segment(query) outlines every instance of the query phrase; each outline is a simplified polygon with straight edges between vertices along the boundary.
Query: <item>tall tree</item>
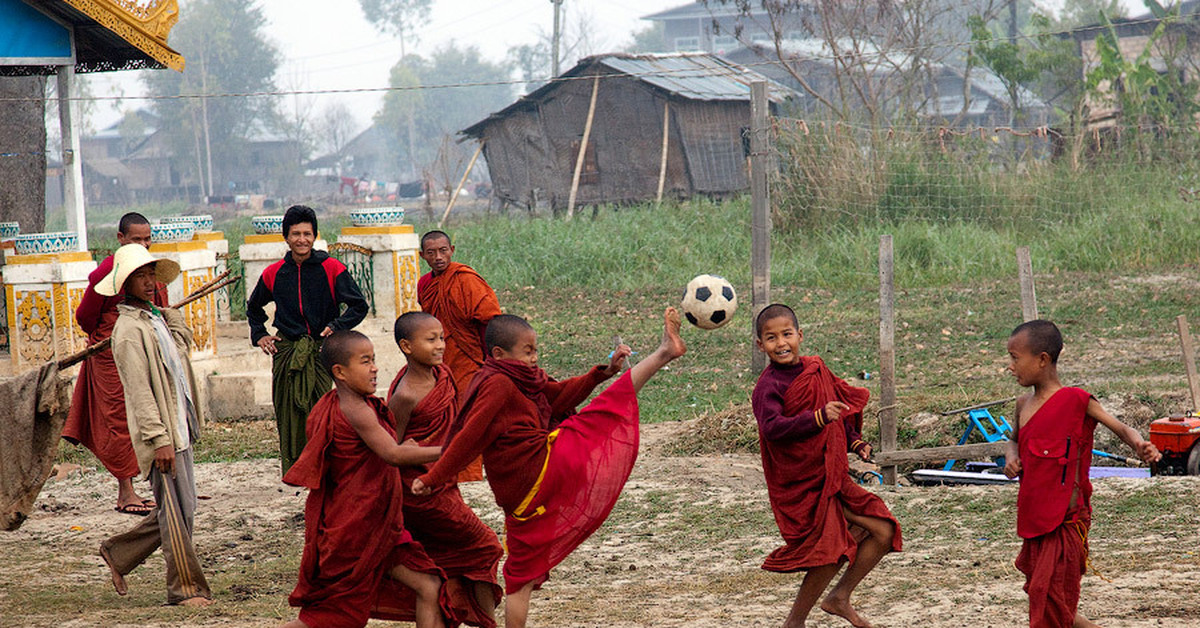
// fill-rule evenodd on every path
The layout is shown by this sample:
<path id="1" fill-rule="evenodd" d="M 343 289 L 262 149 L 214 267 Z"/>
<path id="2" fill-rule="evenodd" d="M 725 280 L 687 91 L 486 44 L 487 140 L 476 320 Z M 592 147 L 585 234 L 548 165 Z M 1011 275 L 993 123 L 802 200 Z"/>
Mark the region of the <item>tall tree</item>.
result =
<path id="1" fill-rule="evenodd" d="M 401 47 L 401 60 L 407 55 L 406 44 L 416 43 L 418 30 L 428 23 L 431 16 L 432 0 L 358 0 L 365 17 L 375 24 L 376 29 L 397 37 Z"/>
<path id="2" fill-rule="evenodd" d="M 4 182 L 0 187 L 0 221 L 19 221 L 23 232 L 37 232 L 43 229 L 45 222 L 46 136 L 44 111 L 46 76 L 15 77 L 0 77 L 0 181 Z"/>
<path id="3" fill-rule="evenodd" d="M 319 149 L 327 154 L 335 156 L 337 163 L 335 168 L 338 175 L 342 175 L 345 157 L 345 149 L 358 132 L 359 124 L 349 106 L 341 101 L 335 101 L 326 106 L 318 115 L 314 123 L 314 129 Z"/>
<path id="4" fill-rule="evenodd" d="M 267 98 L 209 96 L 274 90 L 273 77 L 279 63 L 279 51 L 264 35 L 266 19 L 259 4 L 242 0 L 194 0 L 188 3 L 171 35 L 171 43 L 189 60 L 185 72 L 146 72 L 141 76 L 155 100 L 154 110 L 160 117 L 177 160 L 176 169 L 193 173 L 192 181 L 203 182 L 212 181 L 217 189 L 224 189 L 226 183 L 238 181 L 247 138 L 262 135 L 276 118 L 273 99 Z"/>

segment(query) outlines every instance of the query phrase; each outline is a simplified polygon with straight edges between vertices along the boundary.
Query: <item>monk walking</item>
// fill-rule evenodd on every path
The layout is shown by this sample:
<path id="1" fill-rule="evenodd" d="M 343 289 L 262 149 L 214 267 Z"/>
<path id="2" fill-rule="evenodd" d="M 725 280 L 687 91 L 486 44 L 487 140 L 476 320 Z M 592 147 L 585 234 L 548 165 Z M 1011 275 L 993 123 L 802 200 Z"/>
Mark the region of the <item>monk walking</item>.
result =
<path id="1" fill-rule="evenodd" d="M 455 249 L 448 234 L 435 230 L 422 235 L 420 255 L 432 270 L 418 279 L 418 301 L 423 311 L 436 317 L 443 325 L 446 347 L 443 361 L 453 375 L 458 390 L 464 390 L 486 358 L 484 335 L 488 322 L 501 312 L 495 292 L 471 266 L 451 261 Z M 458 477 L 458 481 L 477 481 L 482 479 L 482 462 L 477 458 Z"/>
<path id="2" fill-rule="evenodd" d="M 130 439 L 123 389 L 110 348 L 86 358 L 80 369 L 68 417 L 62 432 L 63 438 L 74 444 L 86 446 L 118 481 L 116 512 L 144 517 L 155 510 L 154 500 L 144 499 L 134 490 L 133 479 L 139 475 L 139 465 Z M 110 297 L 99 295 L 95 288 L 98 282 L 113 271 L 114 255 L 109 255 L 88 277 L 88 286 L 75 313 L 76 321 L 88 336 L 89 345 L 109 339 L 118 316 L 117 305 L 124 301 L 123 290 Z M 117 240 L 122 246 L 133 243 L 149 248 L 151 241 L 151 225 L 142 214 L 131 212 L 123 215 L 118 224 Z M 167 306 L 166 285 L 159 283 L 153 297 L 154 306 Z"/>

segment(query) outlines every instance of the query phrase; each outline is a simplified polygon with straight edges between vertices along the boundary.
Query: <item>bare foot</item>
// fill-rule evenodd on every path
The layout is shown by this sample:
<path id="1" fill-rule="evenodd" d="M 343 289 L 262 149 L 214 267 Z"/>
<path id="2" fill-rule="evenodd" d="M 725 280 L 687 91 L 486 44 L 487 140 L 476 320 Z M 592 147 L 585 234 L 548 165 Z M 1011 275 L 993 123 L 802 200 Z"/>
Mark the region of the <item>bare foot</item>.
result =
<path id="1" fill-rule="evenodd" d="M 873 625 L 859 615 L 855 609 L 850 605 L 848 600 L 837 600 L 827 596 L 822 602 L 820 607 L 823 611 L 846 619 L 850 624 L 856 628 L 874 628 Z"/>
<path id="2" fill-rule="evenodd" d="M 128 591 L 127 586 L 122 574 L 119 573 L 112 564 L 111 557 L 107 549 L 102 544 L 99 551 L 100 555 L 110 570 L 110 574 L 113 586 L 117 594 L 122 596 L 126 595 Z"/>
<path id="3" fill-rule="evenodd" d="M 658 350 L 664 352 L 669 361 L 682 356 L 686 353 L 686 346 L 680 334 L 681 324 L 681 318 L 678 311 L 673 307 L 668 307 L 664 313 L 664 332 L 662 342 Z"/>
<path id="4" fill-rule="evenodd" d="M 177 605 L 192 607 L 204 607 L 212 604 L 213 600 L 199 596 L 181 600 Z"/>
<path id="5" fill-rule="evenodd" d="M 1073 628 L 1102 628 L 1099 625 L 1091 621 L 1080 613 L 1077 612 L 1073 624 Z"/>

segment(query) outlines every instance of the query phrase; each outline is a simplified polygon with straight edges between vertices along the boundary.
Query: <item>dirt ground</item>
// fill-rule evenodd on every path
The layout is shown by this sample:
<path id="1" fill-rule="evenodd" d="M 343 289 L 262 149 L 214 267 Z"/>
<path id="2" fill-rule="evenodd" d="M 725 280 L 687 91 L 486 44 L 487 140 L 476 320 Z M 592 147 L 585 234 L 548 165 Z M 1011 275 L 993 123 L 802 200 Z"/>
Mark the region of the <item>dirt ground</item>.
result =
<path id="1" fill-rule="evenodd" d="M 692 425 L 686 421 L 645 427 L 642 456 L 609 522 L 554 572 L 545 589 L 535 595 L 531 615 L 532 626 L 687 626 L 703 628 L 781 625 L 800 577 L 767 573 L 758 568 L 764 556 L 781 542 L 770 514 L 758 457 L 749 453 L 669 458 L 659 448 Z M 19 531 L 0 534 L 0 626 L 270 626 L 295 616 L 285 600 L 294 584 L 303 534 L 303 494 L 280 483 L 275 459 L 198 464 L 197 483 L 201 500 L 195 536 L 217 603 L 201 611 L 164 606 L 163 563 L 157 554 L 130 576 L 130 596 L 115 596 L 96 550 L 102 538 L 130 527 L 135 519 L 112 512 L 113 480 L 102 471 L 87 469 L 47 483 L 32 516 Z M 878 627 L 979 628 L 1023 625 L 1025 606 L 1021 576 L 1011 565 L 1019 546 L 1015 533 L 1015 487 L 902 487 L 877 489 L 901 521 L 906 551 L 886 557 L 860 588 L 855 603 Z M 1091 545 L 1094 566 L 1105 576 L 1085 575 L 1081 610 L 1105 627 L 1200 627 L 1200 477 L 1097 480 Z M 501 519 L 484 484 L 466 485 L 466 496 L 488 524 L 500 527 Z M 809 626 L 828 627 L 848 625 L 817 611 Z"/>

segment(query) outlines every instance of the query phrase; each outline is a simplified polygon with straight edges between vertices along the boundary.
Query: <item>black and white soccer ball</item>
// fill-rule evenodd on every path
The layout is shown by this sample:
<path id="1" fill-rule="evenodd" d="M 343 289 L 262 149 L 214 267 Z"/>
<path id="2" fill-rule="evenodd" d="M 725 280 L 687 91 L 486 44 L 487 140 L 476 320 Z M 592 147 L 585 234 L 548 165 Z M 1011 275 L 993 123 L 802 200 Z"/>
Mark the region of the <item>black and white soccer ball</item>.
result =
<path id="1" fill-rule="evenodd" d="M 737 297 L 733 286 L 725 279 L 717 275 L 703 274 L 692 279 L 685 288 L 681 308 L 687 320 L 692 324 L 703 329 L 716 329 L 728 323 L 737 309 Z"/>

